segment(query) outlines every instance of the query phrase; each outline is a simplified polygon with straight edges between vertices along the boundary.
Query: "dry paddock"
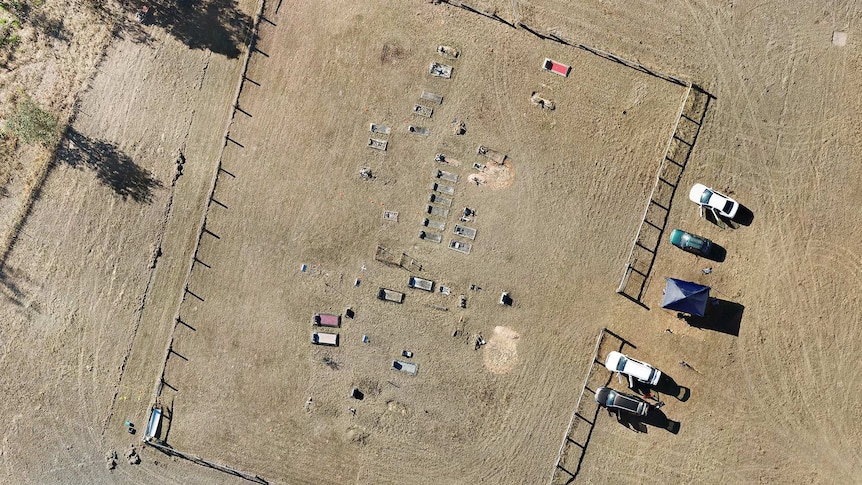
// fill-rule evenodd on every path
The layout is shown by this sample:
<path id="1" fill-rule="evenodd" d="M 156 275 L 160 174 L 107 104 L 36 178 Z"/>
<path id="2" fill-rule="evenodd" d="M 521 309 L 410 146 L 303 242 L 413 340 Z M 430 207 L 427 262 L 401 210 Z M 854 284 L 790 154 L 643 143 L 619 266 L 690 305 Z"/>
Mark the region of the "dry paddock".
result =
<path id="1" fill-rule="evenodd" d="M 591 481 L 613 474 L 637 480 L 663 476 L 673 480 L 795 479 L 801 474 L 820 479 L 853 475 L 854 463 L 835 459 L 851 435 L 842 433 L 841 412 L 826 420 L 800 441 L 788 423 L 812 423 L 806 393 L 780 386 L 795 403 L 786 417 L 768 411 L 785 400 L 777 394 L 770 403 L 747 397 L 770 385 L 773 364 L 796 370 L 786 345 L 812 345 L 802 326 L 786 344 L 768 345 L 772 316 L 788 309 L 759 279 L 768 271 L 745 272 L 753 264 L 776 268 L 758 248 L 763 233 L 789 234 L 764 205 L 770 197 L 762 187 L 744 183 L 755 157 L 725 157 L 727 110 L 711 112 L 681 187 L 703 177 L 738 196 L 758 213 L 754 227 L 724 232 L 705 224 L 678 196 L 668 222 L 709 235 L 731 249 L 729 258 L 708 278 L 699 271 L 704 262 L 661 247 L 645 299 L 649 312 L 613 294 L 684 91 L 678 86 L 453 8 L 398 3 L 346 10 L 342 5 L 267 13 L 276 25 L 264 24 L 248 76 L 255 81 L 239 102 L 246 114 L 235 122 L 225 160 L 206 225 L 217 237 L 204 237 L 190 288 L 199 298 L 188 296 L 180 312 L 193 329 L 180 327 L 165 378 L 172 387 L 163 397 L 175 407 L 168 440 L 177 447 L 284 482 L 394 483 L 404 479 L 458 483 L 521 483 L 547 480 L 587 367 L 594 334 L 602 325 L 614 329 L 637 346 L 634 354 L 661 367 L 693 393 L 686 403 L 670 400 L 663 413 L 682 424 L 678 435 L 653 427 L 638 435 L 600 414 L 577 479 Z M 475 207 L 479 235 L 469 257 L 416 239 L 438 151 L 462 162 L 453 208 Z M 665 273 L 712 284 L 721 297 L 744 306 L 739 336 L 691 328 L 656 308 Z M 499 190 L 464 183 L 478 143 L 508 152 L 515 177 L 512 186 Z M 376 245 L 407 253 L 423 264 L 422 275 L 453 288 L 451 297 L 406 290 L 407 272 L 373 261 Z M 350 305 L 357 315 L 341 329 L 342 346 L 335 351 L 309 345 L 312 312 L 341 312 Z M 426 70 L 440 42 L 462 49 L 452 80 L 430 79 Z M 430 122 L 411 115 L 409 111 L 423 88 L 446 97 Z M 828 368 L 819 345 L 804 368 L 791 372 L 818 389 Z M 370 121 L 393 127 L 385 155 L 365 148 Z M 414 350 L 420 373 L 411 378 L 388 369 L 402 349 Z M 536 69 L 544 56 L 573 64 L 573 75 L 564 80 Z M 378 285 L 408 292 L 404 305 L 396 306 L 373 299 Z M 534 89 L 558 102 L 555 113 L 544 113 L 527 102 Z M 495 303 L 501 289 L 511 291 L 516 306 L 502 309 Z M 427 139 L 404 132 L 408 122 L 432 128 Z M 449 131 L 455 119 L 466 121 L 467 134 L 457 138 Z M 380 220 L 383 209 L 400 212 L 398 224 Z M 353 385 L 367 394 L 360 403 L 346 397 Z M 371 167 L 376 179 L 366 182 L 357 175 L 362 166 Z M 490 343 L 476 352 L 471 339 L 480 333 Z M 824 448 L 823 431 L 831 428 L 834 444 Z M 456 308 L 459 294 L 468 296 L 468 309 Z M 338 362 L 337 371 L 322 363 L 325 356 Z M 831 328 L 853 333 L 846 323 Z M 822 454 L 805 460 L 813 447 Z"/>
<path id="2" fill-rule="evenodd" d="M 162 401 L 174 407 L 167 439 L 176 448 L 290 483 L 395 483 L 407 475 L 418 481 L 529 482 L 548 476 L 576 397 L 596 330 L 609 322 L 609 309 L 626 303 L 613 293 L 685 89 L 573 48 L 553 44 L 453 8 L 383 3 L 351 9 L 336 4 L 269 11 L 254 55 L 226 153 L 187 295 L 166 371 Z M 417 239 L 435 171 L 440 168 L 460 175 L 441 245 Z M 506 153 L 514 179 L 500 188 L 468 182 L 480 143 Z M 378 244 L 398 257 L 404 251 L 423 265 L 420 275 L 452 288 L 450 296 L 407 289 L 408 272 L 374 260 Z M 313 312 L 342 313 L 349 306 L 356 318 L 344 320 L 338 350 L 310 345 Z M 467 205 L 477 213 L 468 225 L 479 229 L 469 256 L 445 248 L 460 210 Z M 431 78 L 427 69 L 441 43 L 461 49 L 450 80 Z M 445 97 L 429 120 L 410 114 L 423 89 Z M 392 127 L 386 153 L 366 148 L 371 121 Z M 414 378 L 389 369 L 403 349 L 413 350 L 420 371 Z M 546 55 L 575 66 L 567 79 L 538 69 Z M 374 298 L 379 286 L 408 292 L 403 306 Z M 556 111 L 545 112 L 529 103 L 534 90 L 556 101 Z M 515 298 L 514 307 L 504 308 L 496 302 L 504 288 Z M 408 123 L 429 127 L 428 138 L 407 133 Z M 399 212 L 398 223 L 381 220 L 384 209 Z M 367 395 L 361 402 L 347 397 L 353 385 Z M 453 134 L 454 119 L 466 122 L 465 135 Z M 372 169 L 373 180 L 359 178 L 363 165 Z M 434 162 L 436 152 L 448 155 L 448 166 Z M 489 343 L 479 351 L 473 348 L 478 334 Z M 336 360 L 337 370 L 322 363 L 324 356 Z M 461 294 L 467 296 L 467 309 L 458 308 Z"/>
<path id="3" fill-rule="evenodd" d="M 576 49 L 539 40 L 530 34 L 449 6 L 403 1 L 351 6 L 341 2 L 270 3 L 233 125 L 200 247 L 167 365 L 161 402 L 173 410 L 166 440 L 181 450 L 260 475 L 273 483 L 544 483 L 550 478 L 557 451 L 588 370 L 597 331 L 606 326 L 631 344 L 625 351 L 660 368 L 692 392 L 686 403 L 665 395 L 664 414 L 681 425 L 677 435 L 653 426 L 637 434 L 599 412 L 576 481 L 720 483 L 849 483 L 861 476 L 858 371 L 861 268 L 853 248 L 862 220 L 852 204 L 860 190 L 859 33 L 850 22 L 861 14 L 860 2 L 764 4 L 752 1 L 476 1 L 506 19 L 514 3 L 522 21 L 696 82 L 714 96 L 668 215 L 668 225 L 707 236 L 728 249 L 727 261 L 714 264 L 660 244 L 641 307 L 614 294 L 684 89 Z M 76 132 L 131 159 L 154 179 L 147 201 L 124 200 L 88 172 L 57 164 L 4 267 L 2 355 L 4 398 L 0 476 L 12 483 L 216 483 L 233 478 L 147 449 L 142 466 L 106 471 L 103 454 L 134 442 L 121 423 L 143 420 L 182 292 L 240 62 L 203 48 L 191 50 L 153 26 L 147 43 L 115 40 L 82 102 Z M 461 162 L 452 209 L 475 208 L 478 234 L 470 256 L 416 239 L 439 151 Z M 710 284 L 715 295 L 743 307 L 738 332 L 701 331 L 657 308 L 665 275 Z M 700 219 L 684 194 L 693 182 L 705 182 L 738 198 L 755 213 L 751 226 L 723 230 Z M 498 190 L 466 183 L 479 143 L 508 153 L 513 183 Z M 421 262 L 421 275 L 452 288 L 450 297 L 406 289 L 408 272 L 374 261 L 378 244 Z M 357 315 L 340 329 L 342 344 L 337 350 L 310 346 L 313 312 L 342 312 L 350 305 Z M 431 79 L 426 70 L 441 42 L 461 49 L 452 80 Z M 409 113 L 423 88 L 444 95 L 444 102 L 427 122 Z M 393 127 L 385 154 L 365 148 L 371 121 Z M 403 348 L 413 351 L 420 371 L 414 378 L 388 369 Z M 574 66 L 567 80 L 537 69 L 545 56 Z M 378 285 L 408 293 L 401 306 L 375 300 Z M 557 102 L 556 112 L 543 112 L 528 102 L 534 90 Z M 187 157 L 183 178 L 171 186 L 178 149 Z M 405 133 L 411 122 L 431 128 L 427 139 Z M 495 303 L 504 288 L 515 298 L 511 309 Z M 832 31 L 848 32 L 846 47 L 831 45 Z M 452 135 L 454 119 L 466 122 L 466 135 Z M 381 220 L 384 209 L 399 212 L 398 223 Z M 347 397 L 354 385 L 366 394 L 361 402 Z M 371 167 L 374 180 L 360 179 L 360 167 Z M 473 350 L 479 333 L 488 344 Z M 151 265 L 160 243 L 164 254 Z"/>

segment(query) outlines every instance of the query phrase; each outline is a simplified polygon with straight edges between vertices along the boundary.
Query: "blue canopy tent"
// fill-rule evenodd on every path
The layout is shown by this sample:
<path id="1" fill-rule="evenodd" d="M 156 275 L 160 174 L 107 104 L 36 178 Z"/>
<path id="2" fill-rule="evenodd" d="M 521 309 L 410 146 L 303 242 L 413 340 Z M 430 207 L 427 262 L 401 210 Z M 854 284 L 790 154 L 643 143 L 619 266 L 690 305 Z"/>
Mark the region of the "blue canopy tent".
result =
<path id="1" fill-rule="evenodd" d="M 710 287 L 686 281 L 668 277 L 664 293 L 664 297 L 662 303 L 662 308 L 698 316 L 703 317 L 707 307 Z"/>

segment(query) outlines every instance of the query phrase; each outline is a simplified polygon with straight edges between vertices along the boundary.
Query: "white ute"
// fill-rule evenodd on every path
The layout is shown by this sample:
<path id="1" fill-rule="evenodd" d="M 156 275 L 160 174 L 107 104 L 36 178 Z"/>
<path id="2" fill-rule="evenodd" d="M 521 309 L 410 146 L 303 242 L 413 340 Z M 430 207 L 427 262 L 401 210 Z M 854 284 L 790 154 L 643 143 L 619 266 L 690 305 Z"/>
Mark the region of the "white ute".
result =
<path id="1" fill-rule="evenodd" d="M 639 381 L 649 385 L 656 385 L 661 377 L 661 372 L 648 364 L 638 361 L 616 351 L 611 351 L 606 359 L 605 366 L 609 371 L 624 374 Z"/>

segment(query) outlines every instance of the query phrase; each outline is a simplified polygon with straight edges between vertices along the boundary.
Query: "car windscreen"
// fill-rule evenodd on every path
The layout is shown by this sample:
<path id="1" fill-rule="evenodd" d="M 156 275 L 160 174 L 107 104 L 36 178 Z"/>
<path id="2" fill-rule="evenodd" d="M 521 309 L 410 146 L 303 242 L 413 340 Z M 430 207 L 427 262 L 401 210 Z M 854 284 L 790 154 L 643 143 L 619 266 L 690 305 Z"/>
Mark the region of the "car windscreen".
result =
<path id="1" fill-rule="evenodd" d="M 702 204 L 708 204 L 713 194 L 712 190 L 706 189 L 705 189 L 702 195 L 700 200 Z"/>
<path id="2" fill-rule="evenodd" d="M 617 371 L 623 371 L 626 365 L 628 360 L 625 356 L 620 356 L 620 358 L 616 368 Z"/>

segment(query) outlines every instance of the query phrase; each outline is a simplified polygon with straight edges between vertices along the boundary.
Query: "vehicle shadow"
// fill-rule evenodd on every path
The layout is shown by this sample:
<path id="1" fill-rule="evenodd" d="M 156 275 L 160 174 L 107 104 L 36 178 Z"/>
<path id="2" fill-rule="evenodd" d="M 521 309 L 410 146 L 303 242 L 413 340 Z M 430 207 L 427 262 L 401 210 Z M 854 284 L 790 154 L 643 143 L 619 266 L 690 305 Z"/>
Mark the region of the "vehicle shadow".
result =
<path id="1" fill-rule="evenodd" d="M 659 394 L 671 396 L 682 402 L 686 402 L 691 397 L 691 392 L 689 388 L 677 384 L 673 378 L 663 372 L 658 381 L 655 385 L 650 385 L 637 381 L 633 381 L 634 387 L 629 386 L 631 390 L 642 396 L 648 396 L 654 391 Z"/>
<path id="2" fill-rule="evenodd" d="M 728 227 L 735 230 L 741 226 L 750 226 L 754 218 L 753 212 L 741 203 L 740 206 L 734 218 L 728 218 L 717 214 L 710 210 L 705 210 L 703 213 L 703 217 L 709 222 L 722 228 Z"/>
<path id="3" fill-rule="evenodd" d="M 706 259 L 716 262 L 724 262 L 727 255 L 727 251 L 724 247 L 713 242 L 708 255 L 700 256 Z"/>
<path id="4" fill-rule="evenodd" d="M 663 429 L 673 434 L 678 434 L 681 427 L 681 423 L 668 418 L 662 410 L 654 406 L 651 406 L 646 416 L 639 416 L 631 414 L 621 413 L 617 414 L 617 421 L 622 425 L 634 431 L 647 434 L 649 426 Z"/>
<path id="5" fill-rule="evenodd" d="M 686 314 L 682 318 L 692 327 L 724 333 L 735 336 L 739 336 L 741 326 L 741 322 L 745 307 L 739 303 L 713 298 L 710 301 L 704 317 Z"/>
<path id="6" fill-rule="evenodd" d="M 691 390 L 688 388 L 677 384 L 673 378 L 665 373 L 662 373 L 657 384 L 651 387 L 653 390 L 661 394 L 672 396 L 682 402 L 686 402 L 691 397 Z"/>
<path id="7" fill-rule="evenodd" d="M 737 213 L 733 219 L 733 222 L 745 226 L 750 226 L 754 219 L 754 215 L 752 211 L 745 206 L 741 204 L 737 212 Z"/>

